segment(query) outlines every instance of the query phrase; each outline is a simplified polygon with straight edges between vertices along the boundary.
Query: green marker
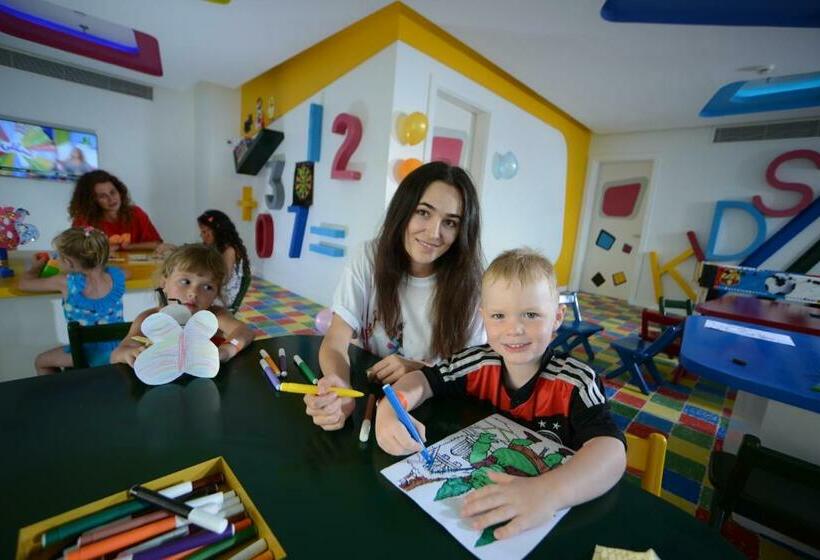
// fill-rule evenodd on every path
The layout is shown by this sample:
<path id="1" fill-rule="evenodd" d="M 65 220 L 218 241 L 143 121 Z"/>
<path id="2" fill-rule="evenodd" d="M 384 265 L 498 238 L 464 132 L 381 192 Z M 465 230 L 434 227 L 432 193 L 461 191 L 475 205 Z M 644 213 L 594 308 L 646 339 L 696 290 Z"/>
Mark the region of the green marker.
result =
<path id="1" fill-rule="evenodd" d="M 303 360 L 298 355 L 294 355 L 293 359 L 297 366 L 303 373 L 309 382 L 314 385 L 318 384 L 318 380 L 315 374 Z"/>

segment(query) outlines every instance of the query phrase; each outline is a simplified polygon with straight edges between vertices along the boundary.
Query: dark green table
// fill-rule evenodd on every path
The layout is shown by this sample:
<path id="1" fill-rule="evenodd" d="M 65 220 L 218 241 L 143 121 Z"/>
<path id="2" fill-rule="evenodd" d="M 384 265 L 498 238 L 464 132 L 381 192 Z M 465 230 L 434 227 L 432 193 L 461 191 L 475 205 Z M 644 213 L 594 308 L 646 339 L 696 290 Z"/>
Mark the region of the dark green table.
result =
<path id="1" fill-rule="evenodd" d="M 265 348 L 275 357 L 280 346 L 285 348 L 290 359 L 297 352 L 317 371 L 318 337 L 292 336 L 258 342 L 231 361 L 214 381 L 186 377 L 166 386 L 148 387 L 141 384 L 127 366 L 109 366 L 0 384 L 0 479 L 3 483 L 0 517 L 0 558 L 13 558 L 18 528 L 143 482 L 222 454 L 226 458 L 289 555 L 294 558 L 319 558 L 337 552 L 340 558 L 367 557 L 416 558 L 425 553 L 448 558 L 468 557 L 468 553 L 441 527 L 378 472 L 397 460 L 379 450 L 373 433 L 369 444 L 360 444 L 357 437 L 365 402 L 362 398 L 352 420 L 342 431 L 326 433 L 311 424 L 299 395 L 275 394 L 259 368 L 258 348 Z M 711 528 L 624 480 L 603 497 L 573 509 L 532 553 L 535 558 L 589 559 L 596 544 L 640 550 L 653 547 L 663 559 L 743 558 Z M 492 410 L 474 401 L 437 400 L 427 403 L 415 413 L 427 426 L 428 441 L 436 441 L 488 415 Z M 366 389 L 363 371 L 377 359 L 355 348 L 350 351 L 356 388 Z M 290 379 L 304 382 L 290 361 Z"/>

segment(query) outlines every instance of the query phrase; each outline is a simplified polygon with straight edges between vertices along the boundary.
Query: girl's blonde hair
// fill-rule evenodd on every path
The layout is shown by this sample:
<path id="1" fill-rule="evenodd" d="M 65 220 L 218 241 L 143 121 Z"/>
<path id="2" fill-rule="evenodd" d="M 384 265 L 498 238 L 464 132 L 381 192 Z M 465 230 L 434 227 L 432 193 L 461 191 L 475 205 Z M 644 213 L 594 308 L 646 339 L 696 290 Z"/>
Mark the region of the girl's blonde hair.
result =
<path id="1" fill-rule="evenodd" d="M 197 274 L 203 276 L 209 275 L 216 285 L 219 293 L 227 277 L 227 270 L 222 256 L 215 248 L 200 244 L 185 244 L 175 249 L 167 255 L 158 271 L 157 286 L 162 278 L 168 278 L 176 270 Z"/>
<path id="2" fill-rule="evenodd" d="M 501 280 L 508 282 L 517 282 L 522 285 L 530 285 L 542 280 L 547 282 L 551 294 L 557 302 L 558 296 L 557 282 L 552 262 L 538 252 L 528 248 L 520 248 L 503 252 L 494 259 L 483 275 L 482 286 L 487 286 Z"/>
<path id="3" fill-rule="evenodd" d="M 53 239 L 53 247 L 63 256 L 74 260 L 81 269 L 92 269 L 106 264 L 109 256 L 109 242 L 107 237 L 102 231 L 89 227 L 76 227 L 65 230 Z"/>

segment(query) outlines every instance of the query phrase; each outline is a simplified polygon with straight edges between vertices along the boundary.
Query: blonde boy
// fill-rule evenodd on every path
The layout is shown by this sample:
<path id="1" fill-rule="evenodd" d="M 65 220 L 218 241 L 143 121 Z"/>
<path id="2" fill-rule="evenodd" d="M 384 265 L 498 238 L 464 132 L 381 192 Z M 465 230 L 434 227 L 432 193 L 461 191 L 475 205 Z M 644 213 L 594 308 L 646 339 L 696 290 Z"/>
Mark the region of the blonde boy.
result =
<path id="1" fill-rule="evenodd" d="M 556 357 L 547 348 L 564 316 L 564 308 L 560 305 L 552 263 L 538 253 L 525 249 L 506 251 L 494 260 L 483 276 L 481 310 L 488 339 L 487 345 L 469 348 L 434 366 L 403 376 L 394 386 L 411 410 L 433 395 L 469 395 L 487 401 L 522 424 L 577 451 L 575 457 L 559 468 L 531 478 L 491 472 L 488 476 L 496 483 L 467 494 L 461 514 L 478 530 L 504 522 L 494 533 L 497 539 L 507 538 L 550 519 L 557 510 L 588 501 L 606 492 L 620 479 L 625 467 L 625 448 L 622 434 L 611 418 L 602 387 L 594 371 L 586 364 L 570 357 Z M 395 455 L 412 453 L 420 449 L 389 406 L 378 406 L 376 420 L 377 441 L 384 450 Z M 425 426 L 413 419 L 424 439 Z"/>

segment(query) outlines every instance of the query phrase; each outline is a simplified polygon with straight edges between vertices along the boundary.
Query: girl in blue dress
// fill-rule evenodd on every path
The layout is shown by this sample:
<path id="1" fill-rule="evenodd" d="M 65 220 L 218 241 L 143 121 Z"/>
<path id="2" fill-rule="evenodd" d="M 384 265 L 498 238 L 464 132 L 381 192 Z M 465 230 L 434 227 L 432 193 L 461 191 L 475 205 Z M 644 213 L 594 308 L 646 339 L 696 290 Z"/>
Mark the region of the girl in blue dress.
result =
<path id="1" fill-rule="evenodd" d="M 41 292 L 60 292 L 66 321 L 77 321 L 83 326 L 123 322 L 123 305 L 122 300 L 125 289 L 125 275 L 120 269 L 107 266 L 109 251 L 109 240 L 102 231 L 89 227 L 76 227 L 64 231 L 53 240 L 53 245 L 59 255 L 61 273 L 43 279 L 40 275 L 48 259 L 38 258 L 29 269 L 22 274 L 18 284 L 22 291 Z M 35 367 L 38 374 L 54 373 L 74 365 L 69 346 L 59 346 L 38 355 L 35 360 Z M 118 341 L 85 344 L 84 351 L 91 367 L 108 364 L 112 350 L 118 346 Z"/>

